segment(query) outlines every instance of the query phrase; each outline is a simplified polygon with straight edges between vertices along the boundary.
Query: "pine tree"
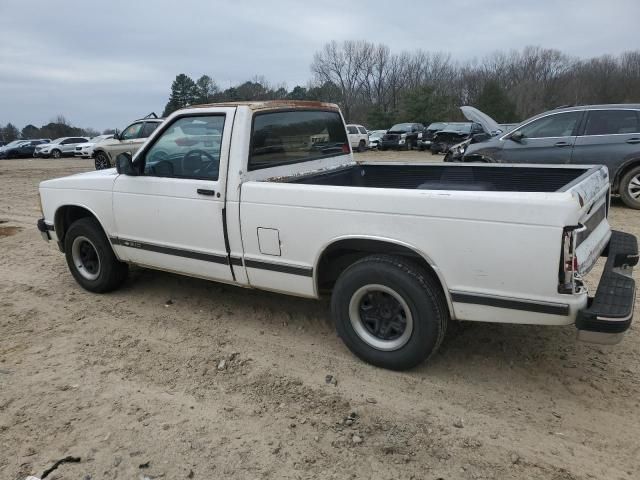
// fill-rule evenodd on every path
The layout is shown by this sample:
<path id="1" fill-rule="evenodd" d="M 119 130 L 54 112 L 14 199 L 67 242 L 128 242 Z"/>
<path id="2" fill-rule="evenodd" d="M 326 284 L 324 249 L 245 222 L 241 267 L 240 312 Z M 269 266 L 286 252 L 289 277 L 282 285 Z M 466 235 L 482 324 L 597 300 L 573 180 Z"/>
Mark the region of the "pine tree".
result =
<path id="1" fill-rule="evenodd" d="M 163 116 L 167 116 L 176 110 L 192 105 L 197 103 L 197 87 L 194 81 L 188 76 L 184 74 L 179 74 L 173 82 L 171 88 L 171 92 L 169 100 L 164 109 Z"/>
<path id="2" fill-rule="evenodd" d="M 213 79 L 207 75 L 203 75 L 195 82 L 196 90 L 196 103 L 199 104 L 211 103 L 215 101 L 215 96 L 219 93 L 219 89 L 217 85 Z"/>

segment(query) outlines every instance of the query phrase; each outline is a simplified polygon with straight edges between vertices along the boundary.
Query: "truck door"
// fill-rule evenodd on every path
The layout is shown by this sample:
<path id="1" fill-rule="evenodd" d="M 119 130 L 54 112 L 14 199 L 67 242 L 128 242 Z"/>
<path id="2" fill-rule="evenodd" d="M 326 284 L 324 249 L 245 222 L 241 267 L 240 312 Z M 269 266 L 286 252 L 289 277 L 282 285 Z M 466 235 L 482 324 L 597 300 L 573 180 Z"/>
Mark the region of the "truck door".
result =
<path id="1" fill-rule="evenodd" d="M 583 111 L 571 111 L 551 114 L 537 119 L 512 132 L 506 139 L 503 149 L 503 160 L 508 163 L 543 163 L 558 164 L 569 163 L 571 159 L 571 154 L 577 133 L 577 128 L 583 115 Z M 523 135 L 521 139 L 517 141 L 510 136 L 519 131 Z"/>
<path id="2" fill-rule="evenodd" d="M 145 266 L 222 281 L 233 281 L 225 239 L 224 211 L 225 207 L 225 188 L 228 162 L 229 142 L 236 108 L 224 107 L 205 114 L 191 113 L 177 116 L 161 127 L 154 137 L 134 159 L 134 165 L 141 174 L 137 176 L 119 175 L 114 183 L 113 206 L 116 235 L 111 240 L 120 258 Z"/>

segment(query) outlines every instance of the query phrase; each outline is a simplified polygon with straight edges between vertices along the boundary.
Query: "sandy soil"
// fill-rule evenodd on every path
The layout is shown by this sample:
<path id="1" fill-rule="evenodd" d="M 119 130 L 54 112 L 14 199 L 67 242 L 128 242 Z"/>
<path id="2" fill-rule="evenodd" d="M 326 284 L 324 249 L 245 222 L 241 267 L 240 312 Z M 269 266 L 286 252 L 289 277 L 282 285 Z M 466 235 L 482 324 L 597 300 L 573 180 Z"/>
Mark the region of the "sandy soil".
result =
<path id="1" fill-rule="evenodd" d="M 576 343 L 574 327 L 552 328 L 510 325 L 462 324 L 451 330 L 441 350 L 432 361 L 404 374 L 381 370 L 355 359 L 336 336 L 326 303 L 246 290 L 137 268 L 123 289 L 105 296 L 84 292 L 73 280 L 57 247 L 43 242 L 34 225 L 39 215 L 35 190 L 40 180 L 92 169 L 90 160 L 0 160 L 0 479 L 23 479 L 29 474 L 39 475 L 56 461 L 69 455 L 80 457 L 80 462 L 60 465 L 47 479 L 229 478 L 444 479 L 640 479 L 640 331 L 634 326 L 619 346 L 603 347 Z M 611 217 L 613 226 L 640 235 L 640 213 L 615 204 Z M 432 158 L 424 152 L 386 154 L 399 160 Z M 525 258 L 519 268 L 535 268 L 535 263 Z M 383 154 L 369 153 L 358 158 L 382 158 Z M 338 384 L 325 382 L 330 374 Z"/>

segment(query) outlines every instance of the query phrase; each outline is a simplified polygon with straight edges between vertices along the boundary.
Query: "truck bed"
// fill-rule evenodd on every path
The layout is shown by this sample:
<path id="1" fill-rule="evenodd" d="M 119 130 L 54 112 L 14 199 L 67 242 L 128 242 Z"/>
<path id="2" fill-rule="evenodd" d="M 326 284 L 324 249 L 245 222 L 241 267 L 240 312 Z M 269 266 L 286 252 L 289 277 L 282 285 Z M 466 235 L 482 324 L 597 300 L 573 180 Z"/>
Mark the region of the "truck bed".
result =
<path id="1" fill-rule="evenodd" d="M 385 164 L 360 164 L 329 171 L 286 179 L 286 183 L 379 188 L 446 190 L 522 192 L 553 192 L 565 190 L 578 179 L 589 171 L 589 167 L 548 167 L 485 165 L 449 165 L 431 164 L 427 165 Z"/>

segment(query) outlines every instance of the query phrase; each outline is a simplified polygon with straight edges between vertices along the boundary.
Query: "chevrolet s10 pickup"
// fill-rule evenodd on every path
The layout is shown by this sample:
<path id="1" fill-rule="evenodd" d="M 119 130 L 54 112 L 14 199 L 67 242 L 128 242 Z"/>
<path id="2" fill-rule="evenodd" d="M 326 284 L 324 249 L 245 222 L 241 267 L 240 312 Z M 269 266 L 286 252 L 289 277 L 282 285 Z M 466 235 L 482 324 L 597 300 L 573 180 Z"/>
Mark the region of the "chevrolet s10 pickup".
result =
<path id="1" fill-rule="evenodd" d="M 125 281 L 130 264 L 241 286 L 315 298 L 330 293 L 332 315 L 339 335 L 355 355 L 377 366 L 400 370 L 415 366 L 437 351 L 450 321 L 500 322 L 554 326 L 575 324 L 580 340 L 610 344 L 619 342 L 632 321 L 635 293 L 632 271 L 639 258 L 635 236 L 609 229 L 609 178 L 605 167 L 569 165 L 439 164 L 354 161 L 342 116 L 336 105 L 317 102 L 272 101 L 202 105 L 176 111 L 157 128 L 135 155 L 120 154 L 115 168 L 44 181 L 39 187 L 43 217 L 37 225 L 45 239 L 56 241 L 79 285 L 99 294 L 116 289 Z M 608 258 L 596 291 L 590 296 L 582 278 L 602 255 Z"/>

